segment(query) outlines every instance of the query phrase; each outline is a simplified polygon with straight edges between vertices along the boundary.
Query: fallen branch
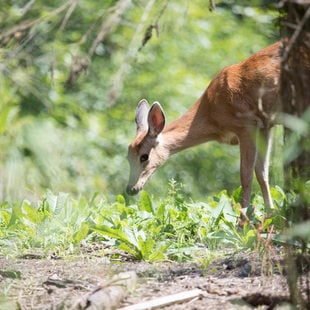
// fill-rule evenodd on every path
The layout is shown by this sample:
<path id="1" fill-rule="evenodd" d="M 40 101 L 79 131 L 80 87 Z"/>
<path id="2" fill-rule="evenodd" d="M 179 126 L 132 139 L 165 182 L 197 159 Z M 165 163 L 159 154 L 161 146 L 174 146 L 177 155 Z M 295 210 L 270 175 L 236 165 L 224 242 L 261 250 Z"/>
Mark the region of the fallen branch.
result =
<path id="1" fill-rule="evenodd" d="M 203 290 L 199 289 L 195 289 L 193 290 L 187 291 L 175 294 L 157 298 L 144 302 L 124 307 L 119 309 L 120 310 L 135 310 L 154 309 L 158 307 L 162 307 L 178 303 L 182 303 L 184 302 L 193 300 L 201 297 L 204 296 L 205 292 Z"/>
<path id="2" fill-rule="evenodd" d="M 102 283 L 98 286 L 91 292 L 81 298 L 71 309 L 85 309 L 89 310 L 102 309 L 113 309 L 118 308 L 120 303 L 127 295 L 128 291 L 133 290 L 136 285 L 136 276 L 135 272 L 128 272 L 124 273 L 121 273 L 113 277 L 111 281 L 105 282 Z"/>

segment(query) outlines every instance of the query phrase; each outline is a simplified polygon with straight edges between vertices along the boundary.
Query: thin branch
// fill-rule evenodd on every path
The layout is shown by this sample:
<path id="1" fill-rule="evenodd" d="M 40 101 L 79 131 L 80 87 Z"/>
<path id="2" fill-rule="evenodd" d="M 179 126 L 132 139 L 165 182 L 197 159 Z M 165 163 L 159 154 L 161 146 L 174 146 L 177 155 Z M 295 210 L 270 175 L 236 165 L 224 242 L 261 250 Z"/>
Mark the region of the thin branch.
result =
<path id="1" fill-rule="evenodd" d="M 132 0 L 123 0 L 118 2 L 118 3 L 113 9 L 114 13 L 110 15 L 108 19 L 103 21 L 100 30 L 88 51 L 87 56 L 80 58 L 78 55 L 74 56 L 74 61 L 72 66 L 68 77 L 65 83 L 66 86 L 69 87 L 73 85 L 81 73 L 85 71 L 87 72 L 90 63 L 90 59 L 95 52 L 98 45 L 103 42 L 107 34 L 110 33 L 113 28 L 117 26 L 120 22 L 121 18 L 125 11 L 132 2 Z M 94 23 L 83 36 L 78 44 L 79 45 L 83 44 L 86 40 L 88 35 L 94 27 Z"/>
<path id="2" fill-rule="evenodd" d="M 214 11 L 216 7 L 215 2 L 215 0 L 209 0 L 209 10 L 210 12 Z"/>
<path id="3" fill-rule="evenodd" d="M 55 38 L 57 39 L 59 35 L 64 29 L 65 28 L 67 23 L 77 6 L 79 0 L 71 0 L 71 3 L 67 11 L 59 28 L 56 33 Z M 56 63 L 56 54 L 54 51 L 53 56 L 53 57 L 51 61 L 50 70 L 51 83 L 54 84 L 54 75 Z"/>
<path id="4" fill-rule="evenodd" d="M 303 17 L 301 21 L 297 26 L 297 27 L 292 36 L 291 36 L 287 45 L 284 49 L 282 58 L 282 62 L 286 62 L 289 54 L 291 50 L 299 36 L 305 24 L 310 16 L 310 6 L 309 6 Z"/>
<path id="5" fill-rule="evenodd" d="M 8 62 L 16 57 L 34 37 L 37 34 L 34 32 L 29 32 L 29 33 L 21 42 L 16 48 L 8 53 L 6 58 L 5 59 L 5 63 L 9 63 Z"/>
<path id="6" fill-rule="evenodd" d="M 68 10 L 67 13 L 66 13 L 61 25 L 57 33 L 63 30 L 65 27 L 72 14 L 76 8 L 79 0 L 71 0 L 71 5 L 70 5 Z"/>
<path id="7" fill-rule="evenodd" d="M 105 21 L 102 24 L 100 31 L 95 39 L 92 44 L 87 54 L 91 57 L 94 53 L 98 45 L 99 44 L 104 40 L 106 36 L 111 30 L 113 28 L 119 23 L 123 14 L 127 8 L 132 2 L 132 0 L 122 0 L 124 1 L 119 1 L 117 6 L 116 6 L 114 14 L 113 14 Z"/>
<path id="8" fill-rule="evenodd" d="M 139 50 L 136 48 L 138 39 L 140 37 L 143 30 L 149 14 L 156 0 L 149 0 L 149 1 L 145 8 L 139 24 L 137 27 L 133 37 L 129 45 L 127 52 L 119 69 L 115 75 L 111 89 L 108 94 L 108 106 L 114 105 L 116 100 L 119 96 L 123 86 L 123 82 L 124 78 L 128 73 L 131 69 L 130 60 L 135 57 Z"/>
<path id="9" fill-rule="evenodd" d="M 21 14 L 23 15 L 27 13 L 31 8 L 35 2 L 37 0 L 31 0 L 26 4 L 24 6 L 21 10 Z"/>
<path id="10" fill-rule="evenodd" d="M 155 30 L 158 37 L 159 33 L 159 26 L 158 24 L 160 19 L 164 13 L 167 8 L 168 4 L 168 0 L 166 2 L 159 13 L 155 21 L 155 22 L 148 26 L 146 30 L 143 38 L 142 43 L 138 51 L 141 51 L 142 49 L 152 37 L 153 35 L 153 30 Z"/>
<path id="11" fill-rule="evenodd" d="M 70 6 L 72 2 L 77 1 L 75 0 L 69 0 L 64 4 L 56 9 L 52 11 L 48 14 L 47 15 L 34 20 L 28 20 L 18 25 L 13 27 L 7 31 L 3 34 L 0 35 L 0 41 L 4 41 L 8 38 L 13 36 L 18 32 L 22 32 L 30 28 L 46 19 L 49 19 L 59 14 L 65 10 L 66 10 L 68 6 Z"/>

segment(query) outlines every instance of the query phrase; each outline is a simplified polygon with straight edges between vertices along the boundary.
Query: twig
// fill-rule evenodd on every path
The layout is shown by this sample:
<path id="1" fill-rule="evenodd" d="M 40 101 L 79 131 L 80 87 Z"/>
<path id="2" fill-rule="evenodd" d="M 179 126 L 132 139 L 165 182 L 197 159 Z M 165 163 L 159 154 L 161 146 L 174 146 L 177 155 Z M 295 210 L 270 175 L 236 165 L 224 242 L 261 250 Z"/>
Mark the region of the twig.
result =
<path id="1" fill-rule="evenodd" d="M 35 0 L 30 0 L 29 2 L 25 4 L 23 8 L 21 10 L 21 14 L 23 15 L 27 13 L 31 8 L 32 6 L 35 2 Z"/>
<path id="2" fill-rule="evenodd" d="M 146 30 L 143 38 L 142 43 L 139 49 L 138 50 L 139 53 L 142 49 L 152 37 L 153 33 L 153 29 L 155 29 L 157 36 L 159 35 L 159 26 L 158 24 L 160 19 L 164 13 L 167 8 L 168 4 L 168 0 L 166 2 L 160 11 L 155 21 L 155 22 L 148 26 Z"/>
<path id="3" fill-rule="evenodd" d="M 209 0 L 209 10 L 210 12 L 214 11 L 216 7 L 215 2 L 214 0 Z"/>
<path id="4" fill-rule="evenodd" d="M 115 102 L 119 95 L 123 85 L 123 81 L 124 77 L 131 69 L 130 60 L 135 57 L 138 51 L 136 48 L 136 43 L 138 39 L 141 34 L 150 12 L 156 0 L 150 0 L 146 6 L 142 16 L 139 24 L 137 27 L 133 37 L 129 45 L 128 49 L 121 66 L 115 75 L 112 87 L 108 94 L 108 106 L 112 106 Z"/>
<path id="5" fill-rule="evenodd" d="M 282 58 L 282 62 L 286 62 L 289 54 L 292 48 L 299 36 L 301 32 L 303 27 L 310 16 L 310 6 L 309 6 L 303 17 L 293 34 L 290 38 L 288 43 L 286 47 L 284 49 Z"/>
<path id="6" fill-rule="evenodd" d="M 87 54 L 91 57 L 94 53 L 99 43 L 101 43 L 105 38 L 108 32 L 110 32 L 113 27 L 118 24 L 119 24 L 121 18 L 123 14 L 127 8 L 132 2 L 132 0 L 122 0 L 124 1 L 119 1 L 117 6 L 116 6 L 114 14 L 110 15 L 110 16 L 107 20 L 102 23 L 100 31 L 95 39 L 92 44 Z"/>
<path id="7" fill-rule="evenodd" d="M 89 49 L 86 57 L 80 58 L 78 55 L 74 56 L 74 60 L 68 77 L 65 83 L 66 86 L 69 87 L 74 84 L 74 83 L 82 72 L 85 71 L 87 72 L 90 62 L 90 58 L 92 57 L 95 52 L 98 45 L 103 42 L 107 34 L 115 27 L 119 24 L 122 16 L 127 8 L 132 2 L 132 0 L 122 0 L 124 1 L 119 1 L 117 5 L 113 9 L 114 13 L 110 15 L 108 19 L 103 21 L 101 25 L 100 30 L 96 37 L 92 43 Z M 82 37 L 78 44 L 79 46 L 85 42 L 88 35 L 94 27 L 94 23 Z"/>
<path id="8" fill-rule="evenodd" d="M 49 14 L 34 20 L 29 20 L 22 23 L 18 25 L 13 27 L 7 31 L 3 34 L 0 35 L 0 41 L 2 41 L 9 37 L 13 36 L 16 32 L 21 32 L 26 30 L 43 21 L 43 20 L 51 18 L 59 14 L 63 11 L 69 6 L 71 5 L 72 1 L 76 1 L 75 0 L 71 0 L 54 10 L 49 13 Z"/>
<path id="9" fill-rule="evenodd" d="M 205 293 L 203 290 L 199 289 L 193 289 L 195 290 L 186 291 L 179 293 L 162 297 L 156 298 L 155 299 L 124 307 L 119 309 L 120 310 L 142 310 L 160 308 L 174 304 L 193 300 L 202 297 Z"/>
<path id="10" fill-rule="evenodd" d="M 67 13 L 66 13 L 61 25 L 57 32 L 57 34 L 64 29 L 69 19 L 76 8 L 78 3 L 78 0 L 71 0 L 71 5 L 70 5 L 68 10 Z"/>

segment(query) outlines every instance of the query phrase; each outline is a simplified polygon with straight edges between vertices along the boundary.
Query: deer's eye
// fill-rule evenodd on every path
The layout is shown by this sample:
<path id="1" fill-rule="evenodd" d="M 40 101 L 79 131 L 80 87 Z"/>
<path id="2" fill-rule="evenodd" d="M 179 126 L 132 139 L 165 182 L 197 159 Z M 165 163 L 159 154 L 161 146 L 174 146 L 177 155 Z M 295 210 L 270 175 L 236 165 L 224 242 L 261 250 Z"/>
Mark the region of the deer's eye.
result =
<path id="1" fill-rule="evenodd" d="M 149 157 L 148 154 L 144 154 L 140 156 L 140 162 L 142 163 L 148 160 Z"/>

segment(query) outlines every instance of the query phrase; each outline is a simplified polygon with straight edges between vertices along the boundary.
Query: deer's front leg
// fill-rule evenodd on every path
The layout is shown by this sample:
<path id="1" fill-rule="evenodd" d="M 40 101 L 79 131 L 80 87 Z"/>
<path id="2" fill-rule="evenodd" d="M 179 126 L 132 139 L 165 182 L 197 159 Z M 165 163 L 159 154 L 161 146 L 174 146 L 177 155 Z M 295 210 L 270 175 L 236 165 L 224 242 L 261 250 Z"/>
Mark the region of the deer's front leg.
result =
<path id="1" fill-rule="evenodd" d="M 248 132 L 239 135 L 240 149 L 240 175 L 242 191 L 242 208 L 246 208 L 249 206 L 252 187 L 253 174 L 256 157 L 256 147 L 252 135 Z"/>

